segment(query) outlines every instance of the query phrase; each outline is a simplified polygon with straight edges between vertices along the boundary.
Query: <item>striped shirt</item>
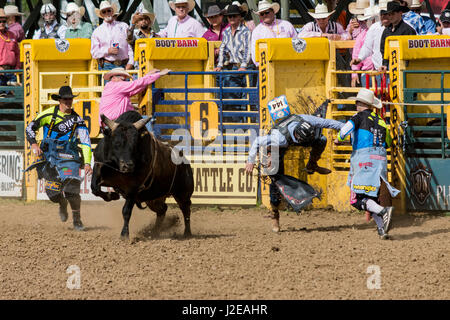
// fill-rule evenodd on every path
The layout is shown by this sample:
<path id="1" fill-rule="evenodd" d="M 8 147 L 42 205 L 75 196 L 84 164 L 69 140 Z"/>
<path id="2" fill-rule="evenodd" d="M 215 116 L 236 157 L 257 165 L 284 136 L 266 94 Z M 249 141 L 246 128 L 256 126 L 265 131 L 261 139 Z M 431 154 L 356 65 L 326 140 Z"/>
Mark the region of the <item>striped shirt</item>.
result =
<path id="1" fill-rule="evenodd" d="M 251 33 L 249 29 L 244 25 L 240 24 L 235 33 L 233 37 L 230 25 L 223 32 L 223 39 L 221 45 L 219 49 L 219 61 L 217 66 L 221 68 L 223 67 L 225 60 L 232 64 L 235 63 L 239 64 L 243 68 L 247 68 L 251 58 L 251 52 L 250 48 L 251 40 Z"/>
<path id="2" fill-rule="evenodd" d="M 309 22 L 303 27 L 298 35 L 298 38 L 321 37 L 322 33 L 333 34 L 337 34 L 341 36 L 342 40 L 347 40 L 351 39 L 351 35 L 343 29 L 343 27 L 338 23 L 331 21 L 330 20 L 327 26 L 325 32 L 322 32 L 316 21 L 312 22 Z"/>

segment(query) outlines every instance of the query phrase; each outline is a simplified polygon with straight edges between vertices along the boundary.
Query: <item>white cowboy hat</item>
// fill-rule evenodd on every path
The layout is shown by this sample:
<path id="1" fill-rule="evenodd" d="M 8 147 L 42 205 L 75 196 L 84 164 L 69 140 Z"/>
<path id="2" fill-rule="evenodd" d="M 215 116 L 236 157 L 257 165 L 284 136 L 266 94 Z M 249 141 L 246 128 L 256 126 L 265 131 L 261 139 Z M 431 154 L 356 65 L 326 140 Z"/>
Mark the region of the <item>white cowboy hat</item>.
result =
<path id="1" fill-rule="evenodd" d="M 188 5 L 188 12 L 192 11 L 194 9 L 195 5 L 195 1 L 193 0 L 177 0 L 173 1 L 169 1 L 169 5 L 172 10 L 175 11 L 176 5 L 176 4 L 180 4 L 187 3 Z"/>
<path id="2" fill-rule="evenodd" d="M 357 20 L 361 21 L 365 21 L 375 17 L 379 14 L 379 10 L 378 7 L 369 7 L 364 9 L 364 14 L 362 15 L 357 15 Z"/>
<path id="3" fill-rule="evenodd" d="M 376 98 L 373 91 L 365 88 L 361 88 L 356 97 L 350 97 L 349 99 L 355 100 L 366 104 L 374 107 L 380 109 L 382 108 L 382 104 L 380 100 Z"/>
<path id="4" fill-rule="evenodd" d="M 117 75 L 124 76 L 131 79 L 132 77 L 124 68 L 120 67 L 119 68 L 115 68 L 104 74 L 104 79 L 108 81 L 113 77 L 111 76 L 113 76 Z"/>
<path id="5" fill-rule="evenodd" d="M 408 6 L 410 9 L 421 8 L 423 3 L 426 2 L 420 3 L 420 0 L 411 0 L 413 1 L 409 0 L 411 1 L 406 1 L 408 2 Z"/>
<path id="6" fill-rule="evenodd" d="M 281 6 L 277 3 L 272 3 L 266 0 L 263 0 L 258 3 L 258 11 L 253 11 L 257 14 L 269 10 L 267 9 L 271 9 L 273 10 L 275 14 L 279 11 L 280 7 Z"/>
<path id="7" fill-rule="evenodd" d="M 76 3 L 72 2 L 70 3 L 68 3 L 66 7 L 65 12 L 62 12 L 62 14 L 67 15 L 68 13 L 75 12 L 79 12 L 81 17 L 83 17 L 85 13 L 85 8 L 82 6 L 78 6 Z"/>
<path id="8" fill-rule="evenodd" d="M 328 17 L 336 11 L 334 10 L 328 13 L 328 9 L 326 4 L 324 3 L 320 4 L 318 4 L 315 8 L 315 13 L 309 13 L 313 18 L 318 19 L 326 18 Z"/>
<path id="9" fill-rule="evenodd" d="M 103 19 L 102 14 L 101 16 L 101 11 L 108 8 L 112 8 L 113 10 L 113 15 L 118 15 L 122 12 L 121 11 L 119 12 L 117 5 L 116 3 L 112 4 L 108 1 L 102 1 L 99 8 L 95 8 L 95 13 L 98 17 Z"/>
<path id="10" fill-rule="evenodd" d="M 356 2 L 353 2 L 348 5 L 349 12 L 355 15 L 364 13 L 364 9 L 370 6 L 370 1 L 368 0 L 356 0 Z"/>
<path id="11" fill-rule="evenodd" d="M 379 11 L 387 11 L 387 6 L 388 0 L 380 0 L 378 6 Z"/>
<path id="12" fill-rule="evenodd" d="M 136 12 L 136 14 L 143 15 L 149 17 L 150 21 L 150 26 L 153 26 L 154 22 L 155 22 L 156 18 L 155 14 L 150 12 L 144 8 L 139 12 Z"/>
<path id="13" fill-rule="evenodd" d="M 4 7 L 5 14 L 8 16 L 22 16 L 25 14 L 18 11 L 18 7 L 14 5 L 8 5 Z"/>
<path id="14" fill-rule="evenodd" d="M 247 13 L 249 9 L 248 10 L 248 5 L 245 3 L 242 4 L 238 1 L 234 1 L 233 0 L 232 5 L 236 5 L 241 8 L 241 10 L 245 12 L 246 13 Z"/>

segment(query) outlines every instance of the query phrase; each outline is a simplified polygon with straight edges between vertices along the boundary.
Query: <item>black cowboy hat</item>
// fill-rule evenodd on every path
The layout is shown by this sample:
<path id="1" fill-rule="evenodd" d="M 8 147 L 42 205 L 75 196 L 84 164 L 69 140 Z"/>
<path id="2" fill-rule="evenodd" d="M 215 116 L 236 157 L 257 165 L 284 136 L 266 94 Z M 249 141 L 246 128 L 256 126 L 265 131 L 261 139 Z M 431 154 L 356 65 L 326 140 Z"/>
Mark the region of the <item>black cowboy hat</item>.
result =
<path id="1" fill-rule="evenodd" d="M 387 10 L 381 10 L 380 14 L 386 14 L 392 12 L 408 12 L 409 10 L 410 9 L 406 6 L 400 4 L 399 2 L 395 1 L 391 1 L 387 3 Z"/>
<path id="2" fill-rule="evenodd" d="M 223 15 L 224 11 L 219 8 L 219 6 L 215 5 L 213 5 L 209 7 L 207 13 L 204 14 L 204 17 L 208 18 L 214 16 Z"/>
<path id="3" fill-rule="evenodd" d="M 246 13 L 239 8 L 238 6 L 234 5 L 229 5 L 226 10 L 224 14 L 226 16 L 238 15 L 245 16 Z"/>
<path id="4" fill-rule="evenodd" d="M 77 95 L 73 95 L 72 90 L 70 86 L 61 86 L 59 90 L 59 94 L 52 94 L 51 97 L 54 100 L 66 99 L 70 99 L 79 96 Z"/>

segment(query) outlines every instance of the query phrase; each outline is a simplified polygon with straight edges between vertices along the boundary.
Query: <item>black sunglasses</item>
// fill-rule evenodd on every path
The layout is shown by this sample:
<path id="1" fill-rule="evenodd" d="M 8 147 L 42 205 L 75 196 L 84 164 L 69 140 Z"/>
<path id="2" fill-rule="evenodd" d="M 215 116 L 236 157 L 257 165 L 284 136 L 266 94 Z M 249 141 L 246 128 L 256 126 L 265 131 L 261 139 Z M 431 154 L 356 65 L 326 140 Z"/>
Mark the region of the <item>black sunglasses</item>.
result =
<path id="1" fill-rule="evenodd" d="M 261 12 L 260 15 L 260 16 L 264 16 L 272 12 L 270 11 L 272 10 L 268 10 L 268 11 Z"/>
<path id="2" fill-rule="evenodd" d="M 0 20 L 0 23 L 7 23 L 7 20 Z"/>
<path id="3" fill-rule="evenodd" d="M 229 18 L 233 18 L 241 16 L 239 14 L 235 14 L 233 15 L 228 15 Z"/>

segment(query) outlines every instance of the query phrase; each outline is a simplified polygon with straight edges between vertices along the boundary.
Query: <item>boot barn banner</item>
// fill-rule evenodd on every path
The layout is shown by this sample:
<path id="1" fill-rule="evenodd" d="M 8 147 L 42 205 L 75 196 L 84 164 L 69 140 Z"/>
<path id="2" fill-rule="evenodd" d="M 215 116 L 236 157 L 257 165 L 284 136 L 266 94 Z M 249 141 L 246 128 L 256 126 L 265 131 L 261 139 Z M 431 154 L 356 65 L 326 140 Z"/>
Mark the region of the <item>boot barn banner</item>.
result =
<path id="1" fill-rule="evenodd" d="M 23 175 L 24 165 L 24 161 L 23 152 L 11 151 L 3 150 L 5 151 L 0 151 L 0 197 L 22 197 Z"/>

